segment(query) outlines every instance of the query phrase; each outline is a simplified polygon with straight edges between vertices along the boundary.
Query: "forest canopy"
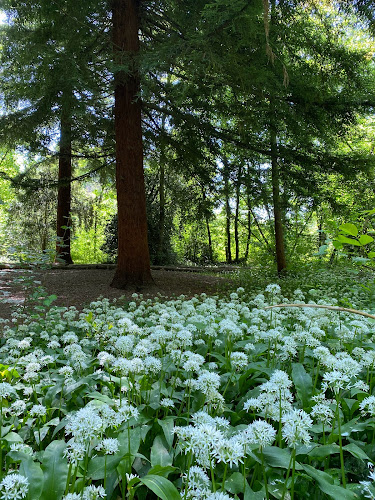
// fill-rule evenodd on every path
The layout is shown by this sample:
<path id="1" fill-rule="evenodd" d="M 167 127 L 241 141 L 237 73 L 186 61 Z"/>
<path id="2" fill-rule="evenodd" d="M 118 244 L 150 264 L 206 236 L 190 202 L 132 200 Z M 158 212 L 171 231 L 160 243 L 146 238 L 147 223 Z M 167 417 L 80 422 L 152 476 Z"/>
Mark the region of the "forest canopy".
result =
<path id="1" fill-rule="evenodd" d="M 117 286 L 150 281 L 149 264 L 215 264 L 221 262 L 250 265 L 260 259 L 282 271 L 303 260 L 339 258 L 341 250 L 332 244 L 344 223 L 358 224 L 364 234 L 371 234 L 373 203 L 374 155 L 373 108 L 375 91 L 373 21 L 374 10 L 369 2 L 304 2 L 225 0 L 184 2 L 127 0 L 74 2 L 1 0 L 0 9 L 7 17 L 1 26 L 0 87 L 1 206 L 0 211 L 2 260 L 18 259 L 27 252 L 41 252 L 62 263 L 118 262 Z M 370 247 L 358 248 L 357 257 L 366 258 Z"/>

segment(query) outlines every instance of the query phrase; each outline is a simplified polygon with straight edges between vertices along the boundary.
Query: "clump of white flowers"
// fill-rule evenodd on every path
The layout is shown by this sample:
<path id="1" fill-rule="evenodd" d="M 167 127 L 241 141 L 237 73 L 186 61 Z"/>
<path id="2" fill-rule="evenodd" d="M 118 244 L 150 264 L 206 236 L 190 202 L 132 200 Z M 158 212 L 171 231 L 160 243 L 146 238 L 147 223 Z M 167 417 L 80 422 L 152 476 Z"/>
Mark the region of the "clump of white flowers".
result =
<path id="1" fill-rule="evenodd" d="M 27 496 L 28 492 L 29 483 L 27 478 L 18 473 L 10 473 L 1 480 L 0 484 L 0 488 L 1 500 L 16 500 L 25 498 Z"/>

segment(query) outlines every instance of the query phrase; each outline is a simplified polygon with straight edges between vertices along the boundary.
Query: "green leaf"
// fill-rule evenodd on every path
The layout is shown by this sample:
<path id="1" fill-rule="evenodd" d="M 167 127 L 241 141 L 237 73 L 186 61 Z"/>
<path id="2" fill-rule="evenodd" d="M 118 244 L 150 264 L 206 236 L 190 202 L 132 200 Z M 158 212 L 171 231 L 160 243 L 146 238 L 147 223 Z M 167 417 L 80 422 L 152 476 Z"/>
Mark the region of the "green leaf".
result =
<path id="1" fill-rule="evenodd" d="M 313 389 L 312 376 L 307 373 L 304 367 L 301 363 L 292 363 L 292 379 L 296 388 L 297 394 L 302 404 L 302 408 L 309 408 Z"/>
<path id="2" fill-rule="evenodd" d="M 359 238 L 358 240 L 361 245 L 366 245 L 373 242 L 374 240 L 375 239 L 366 234 L 362 234 Z"/>
<path id="3" fill-rule="evenodd" d="M 370 251 L 367 255 L 369 259 L 370 258 L 371 259 L 375 257 L 375 253 L 374 251 Z"/>
<path id="4" fill-rule="evenodd" d="M 43 489 L 43 482 L 44 480 L 43 476 L 43 472 L 39 464 L 33 461 L 32 457 L 26 457 L 21 463 L 19 471 L 21 475 L 28 479 L 29 485 L 28 494 L 26 498 L 29 500 L 37 500 L 39 499 Z"/>
<path id="5" fill-rule="evenodd" d="M 369 457 L 359 446 L 354 443 L 348 443 L 350 444 L 344 446 L 343 449 L 347 451 L 353 455 L 354 457 L 368 461 L 373 461 Z"/>
<path id="6" fill-rule="evenodd" d="M 348 244 L 356 246 L 361 246 L 361 245 L 358 240 L 354 239 L 355 238 L 350 238 L 340 234 L 340 235 L 337 236 L 337 240 L 342 243 Z"/>
<path id="7" fill-rule="evenodd" d="M 256 492 L 255 493 L 246 481 L 246 483 L 244 495 L 244 500 L 264 500 L 265 496 L 265 488 L 263 487 L 260 491 Z"/>
<path id="8" fill-rule="evenodd" d="M 169 454 L 169 453 L 165 445 L 167 444 L 164 438 L 159 435 L 155 437 L 153 444 L 151 448 L 151 455 L 150 457 L 152 466 L 156 465 L 165 466 L 171 466 L 173 462 L 173 456 Z"/>
<path id="9" fill-rule="evenodd" d="M 329 445 L 324 445 L 316 447 L 307 454 L 311 457 L 322 458 L 324 458 L 333 454 L 336 454 L 340 452 L 340 447 L 336 444 L 327 444 Z"/>
<path id="10" fill-rule="evenodd" d="M 234 472 L 225 482 L 225 489 L 231 493 L 236 494 L 240 493 L 244 491 L 244 477 L 242 473 L 238 472 Z"/>
<path id="11" fill-rule="evenodd" d="M 169 466 L 165 466 L 155 465 L 148 471 L 148 474 L 153 475 L 157 475 L 162 476 L 167 478 L 169 474 L 175 471 L 176 469 L 176 467 Z"/>
<path id="12" fill-rule="evenodd" d="M 264 458 L 266 463 L 272 467 L 288 469 L 291 464 L 291 454 L 289 449 L 282 449 L 275 446 L 267 446 L 263 448 L 263 452 Z M 302 466 L 296 461 L 296 470 L 301 470 Z"/>
<path id="13" fill-rule="evenodd" d="M 178 491 L 171 481 L 161 476 L 153 475 L 147 475 L 139 479 L 143 484 L 160 498 L 163 500 L 181 500 L 181 497 Z"/>
<path id="14" fill-rule="evenodd" d="M 16 433 L 14 432 L 10 432 L 4 436 L 3 439 L 7 441 L 9 443 L 21 443 L 23 442 L 22 438 Z"/>
<path id="15" fill-rule="evenodd" d="M 123 457 L 118 454 L 111 456 L 107 456 L 106 468 L 105 465 L 105 457 L 99 456 L 90 459 L 87 473 L 89 478 L 93 480 L 97 480 L 104 479 L 105 475 L 111 474 L 116 468 L 120 462 Z"/>
<path id="16" fill-rule="evenodd" d="M 341 250 L 343 248 L 343 244 L 341 242 L 336 239 L 337 240 L 333 240 L 333 245 L 336 250 Z"/>
<path id="17" fill-rule="evenodd" d="M 68 472 L 68 467 L 66 458 L 63 457 L 63 453 L 66 447 L 66 443 L 63 441 L 57 440 L 51 442 L 46 449 L 43 455 L 42 462 L 42 468 L 44 475 L 44 482 L 42 494 L 40 498 L 42 500 L 49 500 L 53 499 L 58 500 L 62 497 L 65 489 Z"/>
<path id="18" fill-rule="evenodd" d="M 354 500 L 360 498 L 354 493 L 349 490 L 339 486 L 333 484 L 333 478 L 328 474 L 322 471 L 318 470 L 314 468 L 309 465 L 303 465 L 303 469 L 307 472 L 308 475 L 317 481 L 322 492 L 335 499 L 346 500 Z"/>
<path id="19" fill-rule="evenodd" d="M 166 441 L 170 449 L 172 447 L 174 438 L 174 435 L 172 431 L 174 427 L 174 417 L 167 417 L 162 420 L 158 419 L 158 424 L 162 427 Z"/>
<path id="20" fill-rule="evenodd" d="M 339 228 L 341 231 L 352 236 L 356 237 L 358 234 L 358 230 L 356 226 L 354 224 L 350 223 L 345 223 L 341 225 L 340 224 Z"/>

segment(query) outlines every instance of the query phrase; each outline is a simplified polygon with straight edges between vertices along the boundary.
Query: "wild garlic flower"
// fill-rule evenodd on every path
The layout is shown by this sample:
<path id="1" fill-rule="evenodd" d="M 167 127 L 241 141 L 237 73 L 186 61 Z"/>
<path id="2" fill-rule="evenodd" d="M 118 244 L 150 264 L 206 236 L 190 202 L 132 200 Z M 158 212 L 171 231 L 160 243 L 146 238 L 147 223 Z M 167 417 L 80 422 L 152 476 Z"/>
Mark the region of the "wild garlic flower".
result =
<path id="1" fill-rule="evenodd" d="M 231 365 L 235 370 L 239 371 L 244 369 L 248 364 L 248 358 L 246 354 L 242 352 L 237 351 L 230 353 L 230 361 Z"/>
<path id="2" fill-rule="evenodd" d="M 243 443 L 246 447 L 247 444 L 255 444 L 262 448 L 265 446 L 270 446 L 275 441 L 276 431 L 272 425 L 263 420 L 256 420 L 249 425 L 240 435 Z"/>
<path id="3" fill-rule="evenodd" d="M 270 284 L 266 286 L 265 291 L 267 293 L 275 295 L 281 293 L 281 287 L 277 284 Z"/>
<path id="4" fill-rule="evenodd" d="M 104 430 L 103 427 L 103 419 L 98 415 L 98 410 L 91 406 L 87 405 L 86 407 L 82 408 L 75 413 L 67 415 L 67 423 L 65 427 L 65 434 L 72 434 L 76 441 L 86 443 L 95 437 L 99 437 Z"/>
<path id="5" fill-rule="evenodd" d="M 183 355 L 183 359 L 184 361 L 182 366 L 185 371 L 190 372 L 198 372 L 201 368 L 204 363 L 205 360 L 203 356 L 194 353 L 189 351 L 186 351 Z"/>
<path id="6" fill-rule="evenodd" d="M 205 500 L 232 500 L 234 497 L 229 496 L 228 494 L 221 492 L 214 492 L 216 493 L 212 493 L 205 497 Z"/>
<path id="7" fill-rule="evenodd" d="M 67 365 L 62 367 L 58 370 L 58 374 L 63 376 L 66 379 L 73 379 L 74 369 L 70 366 Z"/>
<path id="8" fill-rule="evenodd" d="M 105 492 L 105 489 L 101 486 L 97 486 L 92 485 L 85 487 L 83 490 L 82 497 L 81 495 L 82 500 L 96 500 L 101 498 L 105 498 L 107 496 Z"/>
<path id="9" fill-rule="evenodd" d="M 99 451 L 103 450 L 106 455 L 116 454 L 119 449 L 119 442 L 117 438 L 106 438 L 102 440 L 101 440 L 97 446 L 94 448 Z"/>
<path id="10" fill-rule="evenodd" d="M 1 480 L 0 486 L 1 500 L 16 500 L 24 498 L 27 496 L 28 492 L 29 483 L 27 478 L 23 476 L 18 473 L 10 473 Z"/>
<path id="11" fill-rule="evenodd" d="M 173 408 L 174 406 L 174 401 L 172 399 L 168 398 L 164 398 L 160 400 L 160 406 L 166 408 Z"/>
<path id="12" fill-rule="evenodd" d="M 310 414 L 313 419 L 326 425 L 330 425 L 334 417 L 334 412 L 330 405 L 330 400 L 322 400 L 313 406 Z"/>
<path id="13" fill-rule="evenodd" d="M 372 417 L 375 416 L 375 396 L 371 395 L 363 399 L 360 404 L 359 407 L 363 415 L 368 414 L 372 416 Z"/>
<path id="14" fill-rule="evenodd" d="M 206 472 L 201 467 L 192 465 L 189 470 L 189 474 L 185 473 L 182 476 L 184 482 L 188 484 L 189 489 L 196 489 L 209 488 L 210 480 Z"/>
<path id="15" fill-rule="evenodd" d="M 75 466 L 77 465 L 79 461 L 81 461 L 85 458 L 86 452 L 86 446 L 84 443 L 76 441 L 74 439 L 70 440 L 65 449 L 63 453 L 63 456 L 67 458 L 68 462 Z"/>
<path id="16" fill-rule="evenodd" d="M 15 390 L 10 384 L 6 382 L 2 382 L 1 384 L 0 382 L 0 398 L 6 399 L 7 398 L 12 394 L 15 394 Z"/>
<path id="17" fill-rule="evenodd" d="M 322 389 L 325 393 L 326 388 L 331 388 L 335 394 L 339 394 L 340 390 L 348 389 L 350 381 L 350 376 L 340 371 L 336 370 L 332 370 L 332 371 L 324 373 L 323 378 Z"/>
<path id="18" fill-rule="evenodd" d="M 236 435 L 231 438 L 222 440 L 217 443 L 215 447 L 211 452 L 211 456 L 218 462 L 222 462 L 229 465 L 232 468 L 234 463 L 237 467 L 239 462 L 242 463 L 245 456 L 245 449 L 243 445 Z"/>
<path id="19" fill-rule="evenodd" d="M 299 409 L 294 409 L 289 412 L 283 415 L 281 421 L 283 425 L 282 430 L 282 435 L 285 440 L 290 447 L 294 448 L 298 443 L 307 444 L 311 441 L 311 436 L 308 431 L 312 427 L 313 422 L 309 415 L 303 410 Z"/>
<path id="20" fill-rule="evenodd" d="M 30 416 L 34 417 L 38 417 L 45 416 L 47 411 L 47 409 L 45 406 L 41 405 L 33 405 L 31 409 L 29 411 Z"/>
<path id="21" fill-rule="evenodd" d="M 10 407 L 10 413 L 15 416 L 18 416 L 24 413 L 25 412 L 27 407 L 25 402 L 21 399 L 20 399 L 13 402 Z"/>

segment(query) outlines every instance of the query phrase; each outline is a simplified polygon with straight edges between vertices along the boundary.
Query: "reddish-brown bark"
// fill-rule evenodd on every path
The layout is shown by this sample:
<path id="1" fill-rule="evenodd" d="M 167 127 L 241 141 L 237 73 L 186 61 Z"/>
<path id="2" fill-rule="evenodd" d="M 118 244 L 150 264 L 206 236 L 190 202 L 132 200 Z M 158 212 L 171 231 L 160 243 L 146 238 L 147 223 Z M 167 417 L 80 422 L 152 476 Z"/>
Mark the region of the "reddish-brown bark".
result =
<path id="1" fill-rule="evenodd" d="M 72 173 L 71 150 L 71 125 L 68 117 L 63 112 L 60 127 L 59 162 L 58 185 L 57 219 L 56 230 L 56 258 L 63 261 L 67 264 L 72 264 L 73 262 L 71 255 L 71 218 L 70 214 L 71 208 L 71 179 Z"/>
<path id="2" fill-rule="evenodd" d="M 116 67 L 127 66 L 126 71 L 120 69 L 115 72 L 115 126 L 116 148 L 116 180 L 118 211 L 118 260 L 116 273 L 110 286 L 123 289 L 130 287 L 139 288 L 152 282 L 147 235 L 147 224 L 145 191 L 143 165 L 143 152 L 141 118 L 140 83 L 137 58 L 139 54 L 139 12 L 140 0 L 113 0 L 112 5 L 113 39 L 114 60 Z"/>

